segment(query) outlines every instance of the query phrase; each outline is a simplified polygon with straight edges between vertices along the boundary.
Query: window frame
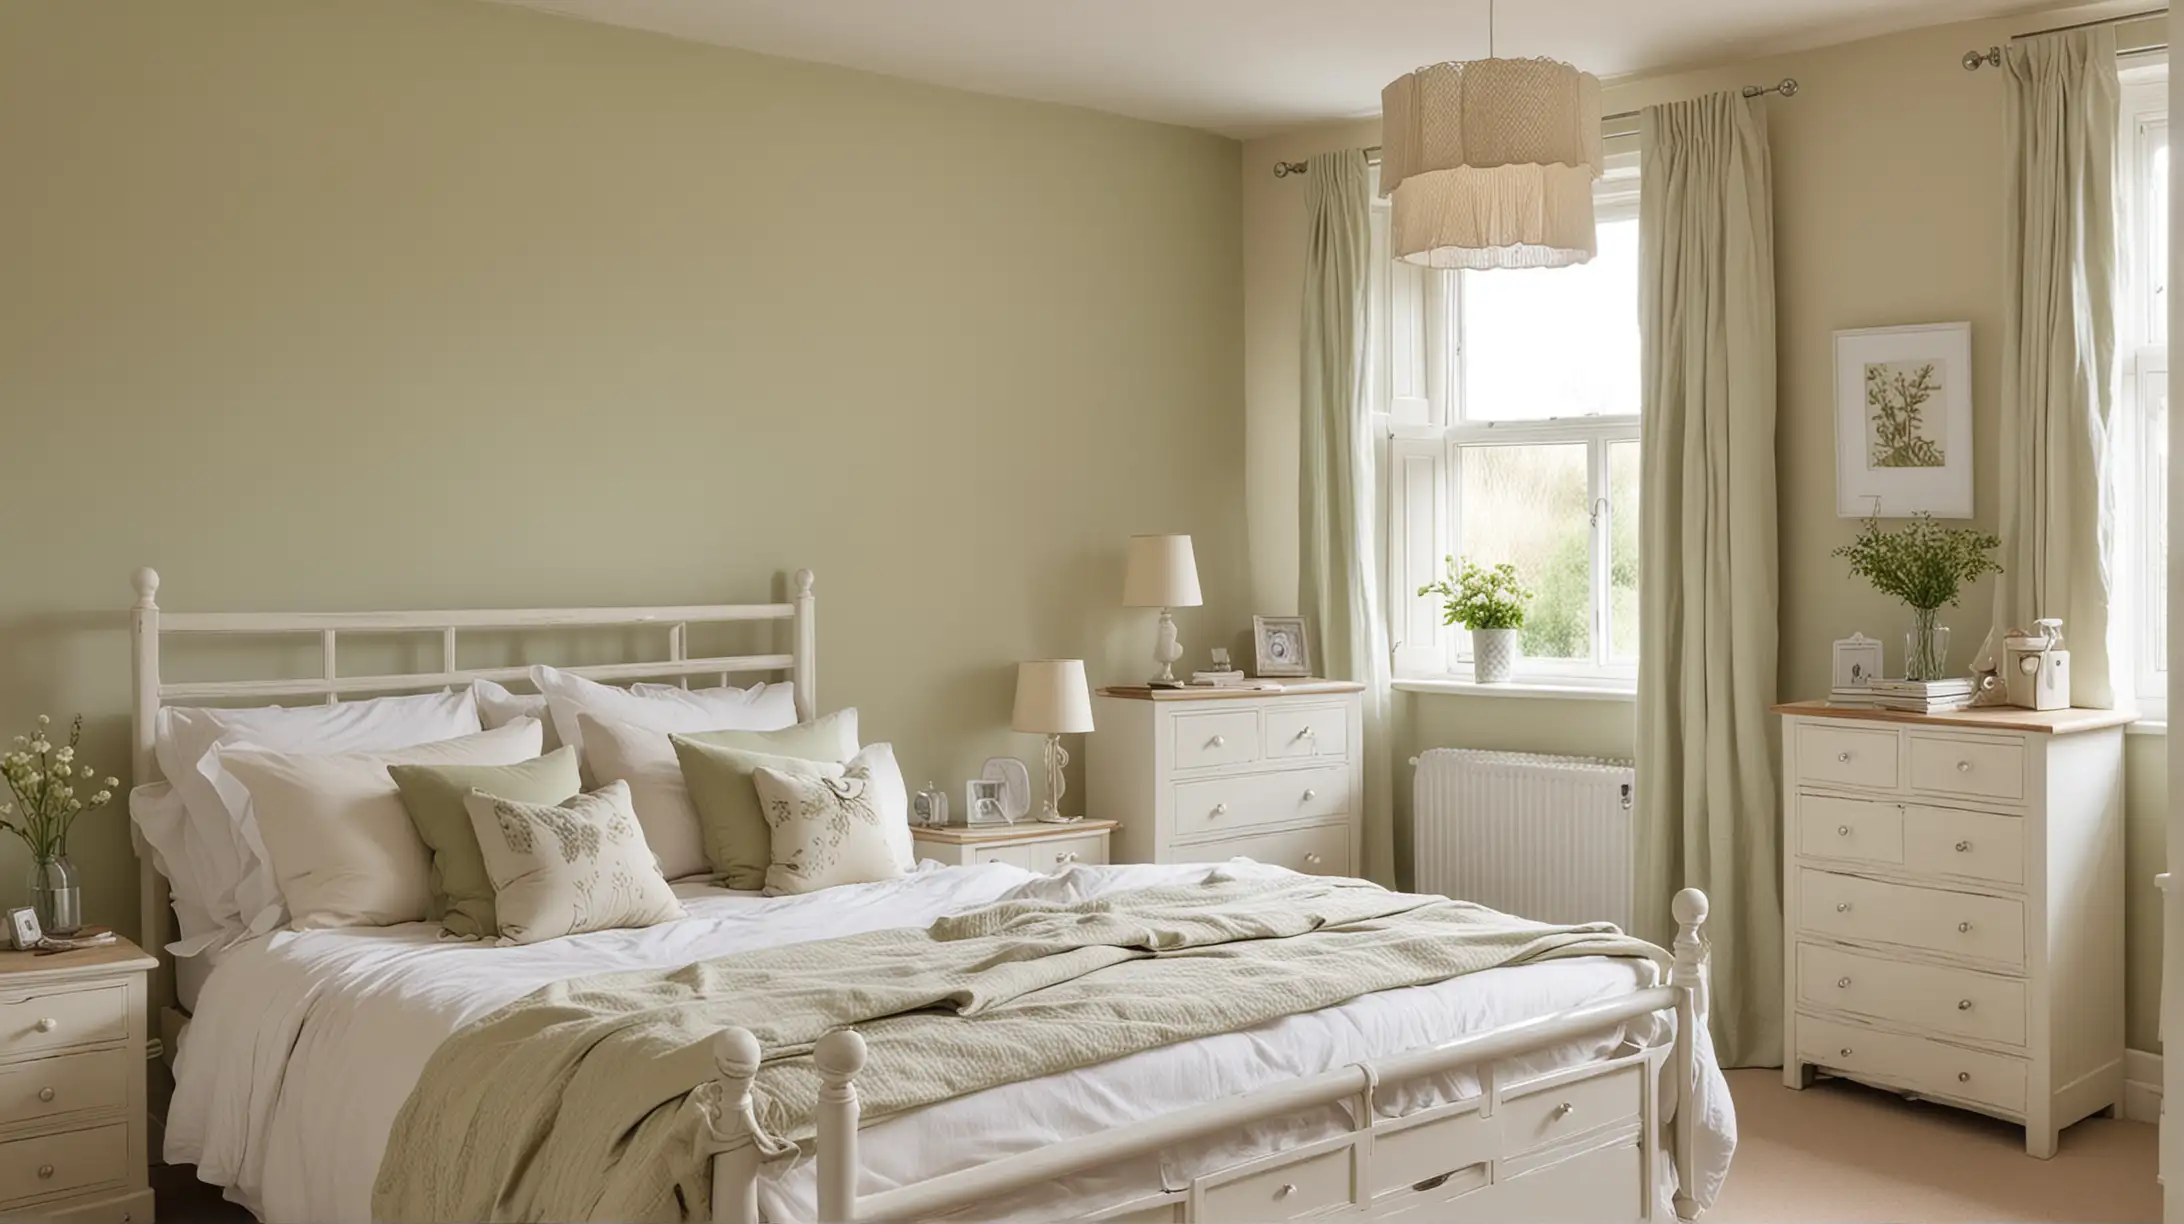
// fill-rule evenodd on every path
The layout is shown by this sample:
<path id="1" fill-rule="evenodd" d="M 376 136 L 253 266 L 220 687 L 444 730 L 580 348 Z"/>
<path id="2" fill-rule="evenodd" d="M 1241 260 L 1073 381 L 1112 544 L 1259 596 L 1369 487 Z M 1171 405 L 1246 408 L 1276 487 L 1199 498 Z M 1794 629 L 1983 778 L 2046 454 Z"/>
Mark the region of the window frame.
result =
<path id="1" fill-rule="evenodd" d="M 2158 147 L 2172 156 L 2168 116 L 2168 70 L 2165 56 L 2126 57 L 2118 129 L 2118 162 L 2124 209 L 2119 277 L 2118 348 L 2121 354 L 2116 439 L 2134 460 L 2117 466 L 2119 584 L 2112 601 L 2130 618 L 2124 633 L 2110 636 L 2128 648 L 2132 691 L 2143 719 L 2164 725 L 2168 715 L 2167 671 L 2155 663 L 2166 658 L 2167 555 L 2159 533 L 2152 530 L 2156 491 L 2167 489 L 2166 455 L 2154 438 L 2154 406 L 2167 391 L 2167 335 L 2155 326 L 2157 311 L 2151 265 L 2155 218 L 2152 200 L 2154 152 Z"/>

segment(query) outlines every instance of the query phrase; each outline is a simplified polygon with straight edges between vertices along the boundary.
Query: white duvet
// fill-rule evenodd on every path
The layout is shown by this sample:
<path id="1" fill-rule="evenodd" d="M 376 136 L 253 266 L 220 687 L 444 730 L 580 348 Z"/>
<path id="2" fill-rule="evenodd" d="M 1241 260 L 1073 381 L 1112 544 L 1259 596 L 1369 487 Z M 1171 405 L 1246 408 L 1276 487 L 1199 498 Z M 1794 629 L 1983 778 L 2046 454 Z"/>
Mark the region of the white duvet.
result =
<path id="1" fill-rule="evenodd" d="M 207 981 L 179 1052 L 164 1153 L 270 1221 L 369 1221 L 372 1187 L 394 1119 L 437 1045 L 461 1026 L 550 982 L 605 972 L 679 965 L 749 949 L 930 922 L 1020 889 L 1089 895 L 1203 874 L 1205 866 L 1082 868 L 1051 878 L 994 863 L 974 868 L 928 868 L 896 881 L 783 898 L 680 885 L 689 918 L 641 930 L 604 932 L 514 948 L 439 940 L 435 923 L 366 930 L 282 931 L 232 949 Z M 1489 971 L 1430 986 L 1389 991 L 1235 1033 L 1167 1046 L 1078 1071 L 988 1090 L 873 1125 L 862 1134 L 866 1194 L 1270 1084 L 1548 1014 L 1652 985 L 1651 963 L 1586 957 Z M 1336 1110 L 1072 1179 L 978 1209 L 980 1218 L 1053 1218 L 1056 1202 L 1085 1213 L 1186 1184 L 1193 1174 L 1347 1127 L 1344 1115 Z M 1697 1080 L 1699 1203 L 1711 1203 L 1735 1144 L 1733 1108 L 1702 1029 Z M 1507 1070 L 1522 1077 L 1605 1057 L 1627 1038 L 1651 1045 L 1668 1040 L 1668 1025 L 1650 1021 L 1523 1059 Z M 766 1168 L 760 1205 L 769 1220 L 811 1219 L 815 1202 L 810 1161 L 799 1156 Z M 1398 1115 L 1479 1092 L 1478 1077 L 1466 1072 L 1379 1093 L 1383 1113 Z M 1277 873 L 1282 869 L 1239 863 L 1222 870 Z"/>

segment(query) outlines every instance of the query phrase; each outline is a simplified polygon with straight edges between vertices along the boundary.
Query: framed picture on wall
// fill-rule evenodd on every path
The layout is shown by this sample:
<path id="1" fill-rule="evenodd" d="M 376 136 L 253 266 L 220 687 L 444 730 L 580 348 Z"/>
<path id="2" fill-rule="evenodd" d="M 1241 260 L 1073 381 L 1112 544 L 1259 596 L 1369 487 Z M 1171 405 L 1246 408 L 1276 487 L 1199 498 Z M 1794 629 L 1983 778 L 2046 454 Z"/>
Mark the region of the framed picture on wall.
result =
<path id="1" fill-rule="evenodd" d="M 1969 518 L 1973 515 L 1971 326 L 1966 322 L 1839 331 L 1834 334 L 1838 513 L 1843 518 L 1904 517 L 1925 512 L 1939 518 Z"/>

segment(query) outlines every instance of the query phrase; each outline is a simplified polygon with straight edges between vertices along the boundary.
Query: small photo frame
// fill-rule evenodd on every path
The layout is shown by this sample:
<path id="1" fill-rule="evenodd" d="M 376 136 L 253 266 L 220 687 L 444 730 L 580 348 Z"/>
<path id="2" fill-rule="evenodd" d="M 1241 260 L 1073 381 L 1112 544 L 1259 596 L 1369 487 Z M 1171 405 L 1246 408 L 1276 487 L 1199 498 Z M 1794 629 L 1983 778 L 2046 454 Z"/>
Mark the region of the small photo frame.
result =
<path id="1" fill-rule="evenodd" d="M 1852 638 L 1836 641 L 1833 645 L 1832 685 L 1835 690 L 1868 690 L 1876 680 L 1883 678 L 1884 656 L 1882 642 L 1855 632 Z"/>
<path id="2" fill-rule="evenodd" d="M 44 935 L 35 910 L 32 906 L 8 909 L 8 918 L 12 948 L 19 951 L 33 950 L 42 943 Z"/>
<path id="3" fill-rule="evenodd" d="M 1005 783 L 998 779 L 978 778 L 966 781 L 966 821 L 969 826 L 1006 825 L 1016 823 L 1010 818 L 1005 802 Z"/>
<path id="4" fill-rule="evenodd" d="M 1304 618 L 1297 616 L 1255 616 L 1253 618 L 1256 661 L 1255 674 L 1260 677 L 1279 678 L 1307 677 L 1311 675 L 1308 632 Z"/>

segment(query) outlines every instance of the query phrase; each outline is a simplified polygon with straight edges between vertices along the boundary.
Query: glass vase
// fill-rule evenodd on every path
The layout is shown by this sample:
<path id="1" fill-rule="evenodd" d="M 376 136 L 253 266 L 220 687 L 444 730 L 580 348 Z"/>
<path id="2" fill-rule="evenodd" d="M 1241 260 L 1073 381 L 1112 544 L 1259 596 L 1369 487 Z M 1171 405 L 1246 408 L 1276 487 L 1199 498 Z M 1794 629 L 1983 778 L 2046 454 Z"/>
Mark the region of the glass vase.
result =
<path id="1" fill-rule="evenodd" d="M 1947 678 L 1950 629 L 1938 623 L 1938 609 L 1913 608 L 1913 625 L 1906 635 L 1906 678 L 1915 681 L 1934 681 Z"/>
<path id="2" fill-rule="evenodd" d="M 46 934 L 64 936 L 75 933 L 82 925 L 80 877 L 72 862 L 65 853 L 48 856 L 34 856 L 31 867 L 30 886 L 32 902 L 42 929 Z"/>

